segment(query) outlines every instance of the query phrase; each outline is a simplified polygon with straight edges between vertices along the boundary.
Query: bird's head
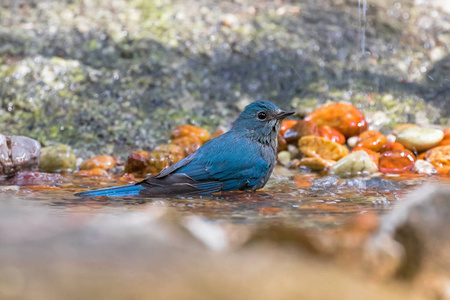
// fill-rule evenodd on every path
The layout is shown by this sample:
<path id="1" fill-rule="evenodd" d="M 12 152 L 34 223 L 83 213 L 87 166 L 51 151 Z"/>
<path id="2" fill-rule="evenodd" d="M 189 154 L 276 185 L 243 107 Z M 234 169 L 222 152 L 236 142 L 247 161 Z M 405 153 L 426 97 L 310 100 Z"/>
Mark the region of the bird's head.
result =
<path id="1" fill-rule="evenodd" d="M 240 131 L 251 138 L 264 143 L 271 144 L 276 143 L 278 133 L 283 119 L 295 112 L 291 111 L 283 111 L 274 104 L 265 100 L 260 100 L 252 103 L 245 107 L 244 111 L 240 115 L 235 122 L 233 126 L 233 130 Z"/>

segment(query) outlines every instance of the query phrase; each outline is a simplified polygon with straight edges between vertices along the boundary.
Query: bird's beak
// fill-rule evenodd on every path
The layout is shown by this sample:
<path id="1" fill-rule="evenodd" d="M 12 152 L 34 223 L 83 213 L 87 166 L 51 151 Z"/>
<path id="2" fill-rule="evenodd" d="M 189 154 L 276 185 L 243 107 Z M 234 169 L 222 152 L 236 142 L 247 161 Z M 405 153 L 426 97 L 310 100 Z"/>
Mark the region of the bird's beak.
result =
<path id="1" fill-rule="evenodd" d="M 289 116 L 294 114 L 296 112 L 294 111 L 282 111 L 280 112 L 273 117 L 276 119 L 281 120 Z"/>

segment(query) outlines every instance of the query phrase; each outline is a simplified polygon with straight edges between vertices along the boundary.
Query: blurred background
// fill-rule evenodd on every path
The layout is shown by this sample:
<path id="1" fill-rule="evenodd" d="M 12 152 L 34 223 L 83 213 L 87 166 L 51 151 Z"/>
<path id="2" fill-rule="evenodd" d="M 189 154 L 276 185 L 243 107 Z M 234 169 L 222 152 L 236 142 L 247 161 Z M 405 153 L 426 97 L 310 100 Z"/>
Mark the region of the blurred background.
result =
<path id="1" fill-rule="evenodd" d="M 293 109 L 303 114 L 328 101 L 351 101 L 363 110 L 375 129 L 391 128 L 398 123 L 426 123 L 447 125 L 450 108 L 450 3 L 445 0 L 385 0 L 379 1 L 361 0 L 247 1 L 91 0 L 0 0 L 0 122 L 3 133 L 29 136 L 38 140 L 45 146 L 48 141 L 60 142 L 71 145 L 81 156 L 88 157 L 94 154 L 125 154 L 132 150 L 154 146 L 165 140 L 173 126 L 188 123 L 201 126 L 213 131 L 220 125 L 228 126 L 246 104 L 257 99 L 269 99 L 285 109 Z"/>

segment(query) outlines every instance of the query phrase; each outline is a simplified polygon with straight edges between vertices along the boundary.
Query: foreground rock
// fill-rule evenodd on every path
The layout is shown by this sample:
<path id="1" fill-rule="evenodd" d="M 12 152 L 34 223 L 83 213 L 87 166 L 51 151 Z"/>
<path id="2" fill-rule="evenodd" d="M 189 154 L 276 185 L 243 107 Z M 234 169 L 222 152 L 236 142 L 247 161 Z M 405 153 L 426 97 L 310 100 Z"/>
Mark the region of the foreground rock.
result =
<path id="1" fill-rule="evenodd" d="M 69 218 L 58 215 L 45 206 L 25 207 L 16 203 L 20 200 L 0 194 L 0 258 L 2 280 L 1 299 L 41 300 L 56 299 L 97 299 L 99 294 L 103 299 L 206 299 L 259 299 L 311 299 L 332 300 L 365 299 L 372 300 L 421 299 L 406 289 L 378 284 L 345 273 L 343 269 L 329 262 L 319 261 L 311 255 L 290 246 L 292 239 L 297 247 L 303 247 L 303 235 L 278 232 L 274 236 L 262 229 L 263 237 L 255 236 L 254 241 L 240 250 L 218 252 L 226 237 L 225 229 L 220 225 L 190 217 L 180 220 L 167 216 L 164 209 L 155 207 L 138 211 L 131 211 L 125 215 L 98 215 L 78 213 Z"/>
<path id="2" fill-rule="evenodd" d="M 368 243 L 369 249 L 367 253 L 371 253 L 374 265 L 383 272 L 402 279 L 429 278 L 450 278 L 450 272 L 450 223 L 450 189 L 446 187 L 424 186 L 419 193 L 398 206 L 382 221 L 379 233 Z M 434 274 L 428 278 L 427 274 Z M 434 291 L 439 294 L 443 291 Z M 447 297 L 441 298 L 438 299 L 450 299 Z M 423 283 L 422 279 L 418 281 Z"/>
<path id="3" fill-rule="evenodd" d="M 0 134 L 0 176 L 4 175 L 9 176 L 13 175 L 19 171 L 36 169 L 38 165 L 41 148 L 40 143 L 33 139 L 23 136 L 7 136 Z"/>

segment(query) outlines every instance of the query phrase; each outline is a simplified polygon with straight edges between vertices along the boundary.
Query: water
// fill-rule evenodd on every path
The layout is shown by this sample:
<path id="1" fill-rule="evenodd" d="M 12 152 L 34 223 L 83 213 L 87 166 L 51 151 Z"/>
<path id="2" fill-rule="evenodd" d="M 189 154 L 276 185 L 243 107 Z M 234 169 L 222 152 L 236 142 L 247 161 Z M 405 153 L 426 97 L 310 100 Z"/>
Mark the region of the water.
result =
<path id="1" fill-rule="evenodd" d="M 338 228 L 357 214 L 372 212 L 383 215 L 400 201 L 407 199 L 412 192 L 426 182 L 450 184 L 447 177 L 425 177 L 416 175 L 385 177 L 388 183 L 394 182 L 393 186 L 373 187 L 364 187 L 365 183 L 362 179 L 345 180 L 341 179 L 318 181 L 318 175 L 298 172 L 288 172 L 280 167 L 276 171 L 264 190 L 252 193 L 244 192 L 233 192 L 207 196 L 164 198 L 120 197 L 114 198 L 103 197 L 81 198 L 72 195 L 83 190 L 122 184 L 116 175 L 109 179 L 83 178 L 65 175 L 66 182 L 54 185 L 19 186 L 17 191 L 6 191 L 7 194 L 12 194 L 21 200 L 23 206 L 40 205 L 55 215 L 77 214 L 81 213 L 91 215 L 105 214 L 126 215 L 131 211 L 139 211 L 149 208 L 163 208 L 178 219 L 193 215 L 220 223 L 226 223 L 246 225 L 269 225 L 279 223 L 287 224 L 294 227 Z"/>

